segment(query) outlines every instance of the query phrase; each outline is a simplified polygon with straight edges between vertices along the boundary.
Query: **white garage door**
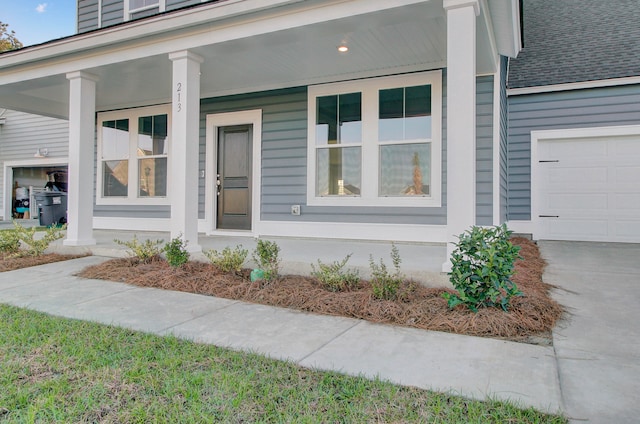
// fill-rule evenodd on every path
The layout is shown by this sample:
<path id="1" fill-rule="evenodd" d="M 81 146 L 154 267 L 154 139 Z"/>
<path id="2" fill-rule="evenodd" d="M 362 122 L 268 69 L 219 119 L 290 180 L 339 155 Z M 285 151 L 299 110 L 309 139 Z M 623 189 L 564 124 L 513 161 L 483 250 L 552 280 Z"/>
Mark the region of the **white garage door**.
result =
<path id="1" fill-rule="evenodd" d="M 611 137 L 544 140 L 538 142 L 538 196 L 537 237 L 541 239 L 622 242 L 640 242 L 640 135 Z"/>

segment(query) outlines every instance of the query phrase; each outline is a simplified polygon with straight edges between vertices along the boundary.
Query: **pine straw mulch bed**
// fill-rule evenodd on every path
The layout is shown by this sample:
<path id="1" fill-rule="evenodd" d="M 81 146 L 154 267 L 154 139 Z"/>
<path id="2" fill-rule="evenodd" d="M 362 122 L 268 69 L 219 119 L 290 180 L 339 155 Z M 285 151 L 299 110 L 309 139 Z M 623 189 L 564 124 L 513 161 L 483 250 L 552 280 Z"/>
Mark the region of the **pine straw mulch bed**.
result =
<path id="1" fill-rule="evenodd" d="M 86 268 L 77 275 L 84 278 L 117 281 L 139 286 L 181 291 L 294 309 L 321 314 L 358 318 L 373 322 L 477 336 L 497 338 L 536 344 L 551 344 L 550 332 L 562 313 L 562 307 L 550 297 L 549 290 L 553 287 L 541 281 L 545 264 L 536 245 L 526 238 L 512 238 L 513 243 L 521 246 L 520 255 L 524 258 L 515 263 L 516 272 L 513 279 L 524 295 L 512 298 L 508 313 L 496 308 L 484 308 L 475 314 L 462 305 L 450 310 L 441 295 L 445 291 L 454 291 L 441 288 L 430 288 L 407 281 L 402 288 L 401 299 L 396 301 L 377 300 L 373 297 L 370 284 L 363 280 L 356 289 L 344 292 L 333 292 L 326 290 L 315 278 L 293 275 L 283 276 L 273 283 L 264 286 L 260 281 L 252 283 L 248 279 L 250 270 L 244 270 L 241 276 L 223 273 L 211 264 L 199 262 L 190 262 L 177 269 L 172 269 L 162 258 L 146 264 L 140 263 L 134 258 L 119 258 Z"/>
<path id="2" fill-rule="evenodd" d="M 74 259 L 86 256 L 85 254 L 78 255 L 74 255 L 50 253 L 51 254 L 45 254 L 38 256 L 29 256 L 15 257 L 9 254 L 0 254 L 0 272 L 3 272 L 45 264 L 63 261 Z"/>

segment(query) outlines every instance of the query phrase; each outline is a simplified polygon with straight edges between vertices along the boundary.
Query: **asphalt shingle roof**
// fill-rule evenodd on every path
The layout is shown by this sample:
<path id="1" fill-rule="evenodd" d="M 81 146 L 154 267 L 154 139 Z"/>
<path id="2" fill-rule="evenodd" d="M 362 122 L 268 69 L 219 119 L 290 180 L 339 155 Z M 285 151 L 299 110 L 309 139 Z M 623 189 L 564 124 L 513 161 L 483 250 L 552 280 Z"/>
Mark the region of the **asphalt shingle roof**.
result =
<path id="1" fill-rule="evenodd" d="M 523 8 L 524 18 L 524 48 L 516 59 L 511 59 L 509 71 L 509 88 L 519 88 L 588 81 L 635 76 L 640 76 L 640 0 L 524 0 Z"/>

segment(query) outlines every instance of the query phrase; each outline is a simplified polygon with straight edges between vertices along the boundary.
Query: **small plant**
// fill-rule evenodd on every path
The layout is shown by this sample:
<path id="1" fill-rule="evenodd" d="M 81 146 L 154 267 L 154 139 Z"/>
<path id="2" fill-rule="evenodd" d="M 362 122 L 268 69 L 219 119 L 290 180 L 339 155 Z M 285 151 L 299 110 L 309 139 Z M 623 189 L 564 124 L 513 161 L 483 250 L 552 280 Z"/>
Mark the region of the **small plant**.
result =
<path id="1" fill-rule="evenodd" d="M 280 260 L 279 256 L 280 249 L 277 243 L 264 240 L 258 240 L 257 246 L 253 253 L 253 259 L 258 265 L 260 269 L 264 271 L 264 280 L 267 282 L 273 282 L 278 276 Z"/>
<path id="2" fill-rule="evenodd" d="M 314 264 L 310 264 L 313 270 L 311 274 L 321 282 L 328 290 L 336 292 L 355 287 L 360 280 L 358 272 L 353 270 L 343 270 L 343 269 L 350 258 L 352 254 L 348 254 L 341 262 L 335 261 L 330 264 L 325 264 L 318 260 L 318 268 L 316 268 Z"/>
<path id="3" fill-rule="evenodd" d="M 6 254 L 13 255 L 19 252 L 20 246 L 20 239 L 18 233 L 15 229 L 9 229 L 0 231 L 0 252 Z"/>
<path id="4" fill-rule="evenodd" d="M 519 257 L 519 247 L 512 244 L 509 239 L 512 232 L 504 225 L 491 228 L 484 228 L 475 226 L 458 237 L 459 241 L 455 244 L 456 248 L 451 255 L 452 269 L 449 274 L 451 283 L 458 292 L 457 294 L 444 293 L 443 296 L 447 301 L 450 308 L 463 304 L 476 313 L 480 307 L 500 307 L 506 311 L 511 297 L 522 295 L 518 288 L 510 279 L 514 272 L 514 263 Z"/>
<path id="5" fill-rule="evenodd" d="M 177 268 L 183 265 L 188 262 L 189 258 L 189 253 L 186 249 L 187 243 L 185 239 L 184 241 L 181 233 L 176 237 L 174 238 L 164 246 L 163 250 L 165 253 L 166 259 L 169 264 L 172 268 Z"/>
<path id="6" fill-rule="evenodd" d="M 203 252 L 212 264 L 222 271 L 227 273 L 232 271 L 236 274 L 240 272 L 248 254 L 248 250 L 242 249 L 242 245 L 237 245 L 233 251 L 230 247 L 225 247 L 220 253 L 216 250 L 208 250 Z"/>
<path id="7" fill-rule="evenodd" d="M 143 263 L 148 263 L 160 255 L 161 251 L 160 245 L 163 243 L 163 240 L 157 240 L 153 241 L 148 239 L 141 243 L 134 234 L 132 241 L 122 241 L 114 238 L 114 242 L 120 245 L 124 245 L 130 249 L 130 255 L 136 258 Z"/>
<path id="8" fill-rule="evenodd" d="M 25 228 L 16 221 L 13 221 L 14 229 L 19 240 L 19 242 L 23 244 L 25 248 L 23 251 L 16 251 L 15 255 L 22 256 L 38 256 L 42 255 L 52 242 L 61 238 L 64 237 L 63 230 L 66 229 L 66 225 L 61 227 L 55 226 L 48 227 L 45 231 L 43 237 L 36 238 L 37 227 Z"/>
<path id="9" fill-rule="evenodd" d="M 399 289 L 404 279 L 404 277 L 400 270 L 401 259 L 397 247 L 392 243 L 391 257 L 395 271 L 392 275 L 388 270 L 382 259 L 380 259 L 379 264 L 375 263 L 371 254 L 369 262 L 372 276 L 371 282 L 374 297 L 383 300 L 393 300 L 397 298 Z"/>

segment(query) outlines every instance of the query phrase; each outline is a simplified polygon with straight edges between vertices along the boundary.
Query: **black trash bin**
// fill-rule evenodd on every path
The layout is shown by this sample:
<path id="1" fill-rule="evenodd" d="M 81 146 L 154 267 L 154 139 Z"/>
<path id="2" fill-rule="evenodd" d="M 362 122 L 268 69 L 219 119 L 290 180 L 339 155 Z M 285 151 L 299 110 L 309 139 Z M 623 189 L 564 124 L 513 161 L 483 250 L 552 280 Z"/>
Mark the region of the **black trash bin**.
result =
<path id="1" fill-rule="evenodd" d="M 35 198 L 38 209 L 39 219 L 39 224 L 42 226 L 48 226 L 66 223 L 67 207 L 67 193 L 61 192 L 43 192 L 35 194 Z"/>

